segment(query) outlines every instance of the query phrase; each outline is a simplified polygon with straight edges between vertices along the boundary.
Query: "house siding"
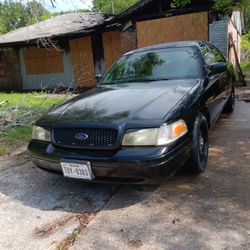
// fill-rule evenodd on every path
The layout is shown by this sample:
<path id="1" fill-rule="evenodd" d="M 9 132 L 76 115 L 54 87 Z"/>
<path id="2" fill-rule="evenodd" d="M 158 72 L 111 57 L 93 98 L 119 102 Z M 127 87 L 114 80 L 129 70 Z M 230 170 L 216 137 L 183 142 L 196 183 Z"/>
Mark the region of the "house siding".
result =
<path id="1" fill-rule="evenodd" d="M 233 11 L 231 18 L 231 22 L 232 22 L 235 28 L 241 37 L 242 34 L 243 29 L 244 31 L 244 26 L 242 22 L 242 20 L 243 16 L 242 18 L 243 12 L 240 10 L 237 10 Z"/>
<path id="2" fill-rule="evenodd" d="M 73 80 L 72 67 L 70 54 L 62 51 L 63 69 L 64 69 L 62 73 L 53 73 L 33 74 L 29 74 L 26 69 L 24 57 L 24 49 L 20 49 L 21 72 L 22 76 L 23 84 L 23 89 L 28 90 L 37 89 L 41 89 L 54 86 L 58 84 L 61 84 L 69 88 L 74 88 L 75 84 Z"/>
<path id="3" fill-rule="evenodd" d="M 0 50 L 2 63 L 1 64 L 2 68 L 1 66 L 0 86 L 0 90 L 20 90 L 22 87 L 22 81 L 20 73 L 20 65 L 19 60 L 18 53 L 15 49 L 2 49 Z"/>
<path id="4" fill-rule="evenodd" d="M 237 30 L 236 26 L 234 25 L 232 20 L 229 20 L 228 29 L 228 34 L 231 34 L 233 39 L 234 45 L 236 49 L 239 62 L 240 62 L 241 54 L 241 37 Z M 234 67 L 236 67 L 236 58 L 235 53 L 233 47 L 230 47 L 228 51 L 228 56 L 230 61 L 233 63 Z"/>
<path id="5" fill-rule="evenodd" d="M 228 57 L 228 22 L 229 20 L 227 16 L 225 16 L 220 20 L 215 20 L 210 24 L 209 25 L 209 41 L 215 45 L 218 49 L 220 49 L 223 54 L 227 59 Z"/>

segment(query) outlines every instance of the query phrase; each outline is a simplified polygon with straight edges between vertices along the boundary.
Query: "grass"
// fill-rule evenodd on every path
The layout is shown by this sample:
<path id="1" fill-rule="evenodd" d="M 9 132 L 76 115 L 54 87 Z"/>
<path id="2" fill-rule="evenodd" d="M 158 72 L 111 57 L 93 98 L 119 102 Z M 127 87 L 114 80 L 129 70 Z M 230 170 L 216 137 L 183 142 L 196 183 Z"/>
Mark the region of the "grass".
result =
<path id="1" fill-rule="evenodd" d="M 0 156 L 10 153 L 10 151 L 15 149 L 23 145 L 23 143 L 26 143 L 31 140 L 32 129 L 33 128 L 29 127 L 21 126 L 23 127 L 19 127 L 11 128 L 4 132 L 0 133 Z"/>
<path id="2" fill-rule="evenodd" d="M 250 32 L 248 32 L 248 33 L 242 36 L 241 45 L 242 51 L 243 49 L 245 54 L 246 52 L 249 56 L 250 54 Z M 250 70 L 250 61 L 242 61 L 241 64 L 242 71 L 245 72 L 249 70 Z"/>
<path id="3" fill-rule="evenodd" d="M 18 93 L 12 92 L 10 93 L 0 93 L 0 103 L 2 99 L 3 100 L 7 101 L 9 105 L 20 105 L 26 107 L 36 108 L 43 109 L 48 109 L 54 105 L 55 105 L 59 104 L 65 100 L 65 95 L 57 95 L 55 98 L 55 95 L 44 94 L 36 92 L 30 93 Z"/>
<path id="4" fill-rule="evenodd" d="M 66 100 L 70 96 L 62 95 L 52 95 L 35 92 L 31 93 L 8 93 L 0 92 L 0 103 L 3 102 L 5 103 L 0 104 L 0 156 L 8 154 L 12 151 L 31 140 L 32 126 L 37 119 L 45 113 L 52 107 L 56 105 L 60 104 Z"/>
<path id="5" fill-rule="evenodd" d="M 250 30 L 249 32 L 242 36 L 241 39 L 242 37 L 241 43 L 241 47 L 242 49 L 246 49 L 246 50 L 250 51 Z"/>
<path id="6" fill-rule="evenodd" d="M 250 62 L 241 62 L 241 67 L 243 72 L 246 72 L 250 70 Z"/>

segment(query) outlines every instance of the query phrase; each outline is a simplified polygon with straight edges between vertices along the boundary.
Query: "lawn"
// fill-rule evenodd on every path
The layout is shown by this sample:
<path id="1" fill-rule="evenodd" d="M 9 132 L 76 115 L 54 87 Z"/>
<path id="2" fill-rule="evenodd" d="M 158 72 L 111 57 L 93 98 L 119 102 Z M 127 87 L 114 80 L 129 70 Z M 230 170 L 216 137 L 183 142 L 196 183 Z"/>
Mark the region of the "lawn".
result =
<path id="1" fill-rule="evenodd" d="M 242 36 L 241 45 L 242 53 L 248 55 L 248 59 L 250 55 L 250 32 L 249 32 L 247 33 L 246 34 Z M 250 60 L 246 60 L 241 62 L 241 65 L 243 72 L 249 71 L 250 69 Z"/>
<path id="2" fill-rule="evenodd" d="M 28 142 L 31 138 L 32 131 L 32 127 L 35 121 L 52 107 L 59 104 L 63 102 L 72 96 L 66 95 L 52 95 L 34 92 L 35 93 L 6 93 L 0 92 L 0 156 L 8 154 L 13 150 Z"/>
<path id="3" fill-rule="evenodd" d="M 241 65 L 242 70 L 244 73 L 250 70 L 250 62 L 242 62 Z"/>

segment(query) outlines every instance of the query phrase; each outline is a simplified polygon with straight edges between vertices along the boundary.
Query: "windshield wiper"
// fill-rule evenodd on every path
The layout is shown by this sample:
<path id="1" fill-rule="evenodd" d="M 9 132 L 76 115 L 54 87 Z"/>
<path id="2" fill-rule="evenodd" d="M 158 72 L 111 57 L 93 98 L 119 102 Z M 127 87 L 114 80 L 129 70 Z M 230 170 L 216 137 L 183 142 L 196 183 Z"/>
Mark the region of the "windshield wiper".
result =
<path id="1" fill-rule="evenodd" d="M 129 78 L 131 79 L 126 79 L 126 83 L 141 82 L 152 82 L 156 81 L 171 80 L 168 78 L 158 78 L 152 79 L 148 78 L 144 79 L 135 79 Z M 122 83 L 125 83 L 125 79 L 121 79 L 123 80 Z"/>
<path id="2" fill-rule="evenodd" d="M 143 81 L 147 82 L 160 81 L 167 81 L 172 79 L 169 78 L 157 78 L 153 79 L 144 79 Z"/>
<path id="3" fill-rule="evenodd" d="M 117 80 L 114 82 L 104 82 L 99 85 L 109 85 L 116 84 L 120 85 L 118 84 L 123 84 L 137 82 L 148 82 L 163 81 L 167 81 L 172 79 L 166 78 L 161 78 L 149 79 L 151 78 L 145 79 L 137 79 L 129 78 L 125 78 L 123 79 Z"/>

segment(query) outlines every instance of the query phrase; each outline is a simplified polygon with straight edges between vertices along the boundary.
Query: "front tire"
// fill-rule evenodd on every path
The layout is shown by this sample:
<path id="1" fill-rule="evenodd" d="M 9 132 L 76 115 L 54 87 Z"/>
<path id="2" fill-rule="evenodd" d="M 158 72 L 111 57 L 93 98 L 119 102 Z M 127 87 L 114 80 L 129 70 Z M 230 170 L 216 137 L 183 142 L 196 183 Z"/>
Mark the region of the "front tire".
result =
<path id="1" fill-rule="evenodd" d="M 205 171 L 206 167 L 207 167 L 208 153 L 209 146 L 208 135 L 208 128 L 207 121 L 205 117 L 202 113 L 199 113 L 196 118 L 194 124 L 193 132 L 192 145 L 192 153 L 190 158 L 188 162 L 188 166 L 190 171 L 195 174 L 199 174 Z"/>

